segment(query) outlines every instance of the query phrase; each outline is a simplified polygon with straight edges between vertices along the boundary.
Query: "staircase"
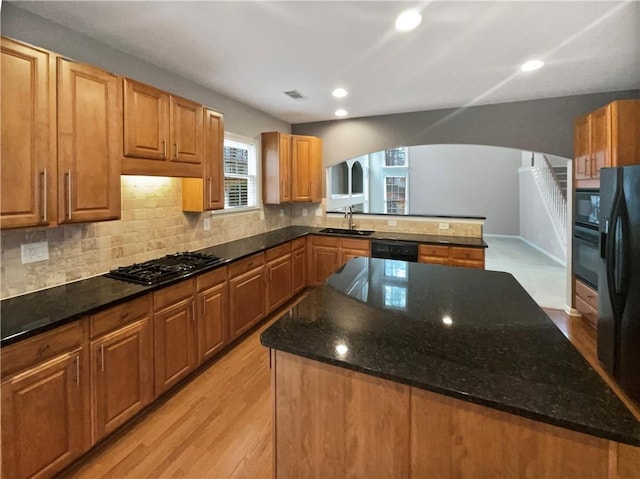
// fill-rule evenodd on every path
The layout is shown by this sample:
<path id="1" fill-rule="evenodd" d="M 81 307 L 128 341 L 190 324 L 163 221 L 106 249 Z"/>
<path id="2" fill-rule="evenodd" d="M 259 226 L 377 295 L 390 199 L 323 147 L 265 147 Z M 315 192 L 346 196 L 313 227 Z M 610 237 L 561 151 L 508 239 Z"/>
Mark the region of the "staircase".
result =
<path id="1" fill-rule="evenodd" d="M 531 167 L 536 183 L 543 198 L 548 213 L 550 217 L 557 237 L 563 249 L 566 255 L 567 239 L 567 170 L 566 166 L 562 167 L 552 166 L 546 155 L 537 153 L 532 153 L 531 162 Z"/>

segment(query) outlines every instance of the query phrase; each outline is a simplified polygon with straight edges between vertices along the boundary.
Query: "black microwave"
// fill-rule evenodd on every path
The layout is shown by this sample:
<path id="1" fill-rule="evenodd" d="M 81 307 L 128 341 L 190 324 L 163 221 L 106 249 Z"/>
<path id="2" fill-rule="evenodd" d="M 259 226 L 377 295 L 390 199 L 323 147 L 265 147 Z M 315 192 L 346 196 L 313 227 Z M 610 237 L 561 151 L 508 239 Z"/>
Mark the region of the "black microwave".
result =
<path id="1" fill-rule="evenodd" d="M 595 229 L 599 228 L 600 204 L 600 194 L 599 190 L 576 190 L 575 213 L 575 224 Z"/>

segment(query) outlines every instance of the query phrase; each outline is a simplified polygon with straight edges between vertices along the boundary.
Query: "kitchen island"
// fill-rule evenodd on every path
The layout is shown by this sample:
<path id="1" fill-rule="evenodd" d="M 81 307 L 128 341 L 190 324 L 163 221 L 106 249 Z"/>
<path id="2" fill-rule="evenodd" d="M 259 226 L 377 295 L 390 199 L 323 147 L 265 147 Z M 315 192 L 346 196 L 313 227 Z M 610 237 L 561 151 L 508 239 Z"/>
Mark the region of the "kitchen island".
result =
<path id="1" fill-rule="evenodd" d="M 357 257 L 352 260 L 261 335 L 262 344 L 271 348 L 272 384 L 274 403 L 274 467 L 277 477 L 414 477 L 526 477 L 601 478 L 632 477 L 640 465 L 640 423 L 510 274 L 505 273 Z"/>

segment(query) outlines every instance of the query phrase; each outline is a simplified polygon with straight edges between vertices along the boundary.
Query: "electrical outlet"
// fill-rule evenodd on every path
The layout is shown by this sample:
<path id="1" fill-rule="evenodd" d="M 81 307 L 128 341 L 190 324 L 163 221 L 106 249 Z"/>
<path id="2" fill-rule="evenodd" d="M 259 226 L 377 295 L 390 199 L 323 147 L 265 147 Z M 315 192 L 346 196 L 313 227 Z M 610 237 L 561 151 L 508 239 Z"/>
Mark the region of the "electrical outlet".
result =
<path id="1" fill-rule="evenodd" d="M 308 214 L 308 209 L 306 208 L 302 208 L 302 216 L 307 216 Z"/>
<path id="2" fill-rule="evenodd" d="M 315 216 L 317 217 L 321 217 L 323 216 L 322 209 L 323 208 L 320 207 L 316 208 Z"/>
<path id="3" fill-rule="evenodd" d="M 388 220 L 388 226 L 397 226 L 397 221 L 395 220 Z"/>
<path id="4" fill-rule="evenodd" d="M 265 218 L 264 210 L 261 209 L 259 214 L 259 218 L 260 220 L 264 220 Z"/>
<path id="5" fill-rule="evenodd" d="M 22 264 L 34 263 L 36 262 L 49 260 L 48 241 L 34 243 L 24 244 L 21 245 L 21 254 Z"/>
<path id="6" fill-rule="evenodd" d="M 279 216 L 282 217 L 284 216 L 284 209 L 280 209 L 279 212 Z"/>
<path id="7" fill-rule="evenodd" d="M 442 230 L 448 230 L 449 228 L 449 223 L 439 223 L 439 229 Z"/>
<path id="8" fill-rule="evenodd" d="M 211 227 L 211 222 L 210 218 L 205 218 L 203 223 L 203 227 L 204 231 L 210 231 Z"/>

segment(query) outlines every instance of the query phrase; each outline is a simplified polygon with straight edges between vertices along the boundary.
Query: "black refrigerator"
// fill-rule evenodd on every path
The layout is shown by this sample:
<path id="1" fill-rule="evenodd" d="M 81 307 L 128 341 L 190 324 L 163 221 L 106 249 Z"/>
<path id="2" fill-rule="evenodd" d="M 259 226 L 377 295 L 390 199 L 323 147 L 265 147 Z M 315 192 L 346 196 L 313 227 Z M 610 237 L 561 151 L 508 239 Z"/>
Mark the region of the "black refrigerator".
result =
<path id="1" fill-rule="evenodd" d="M 600 175 L 600 219 L 599 223 L 601 263 L 598 280 L 598 357 L 607 371 L 611 374 L 626 393 L 636 401 L 640 403 L 640 165 L 623 167 L 602 169 Z"/>

